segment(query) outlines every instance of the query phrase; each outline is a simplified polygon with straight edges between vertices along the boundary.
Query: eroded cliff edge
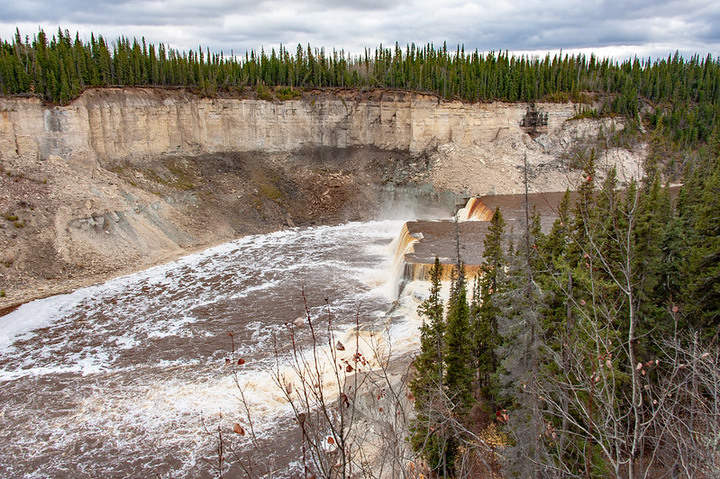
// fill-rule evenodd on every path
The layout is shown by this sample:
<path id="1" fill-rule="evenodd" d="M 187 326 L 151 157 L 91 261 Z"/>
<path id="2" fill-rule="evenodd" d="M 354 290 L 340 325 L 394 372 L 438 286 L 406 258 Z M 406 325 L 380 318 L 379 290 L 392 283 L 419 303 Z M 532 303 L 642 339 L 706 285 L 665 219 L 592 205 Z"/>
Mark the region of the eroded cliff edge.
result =
<path id="1" fill-rule="evenodd" d="M 1 98 L 0 105 L 0 290 L 5 291 L 0 307 L 161 262 L 198 248 L 247 234 L 265 232 L 289 226 L 371 218 L 404 195 L 426 200 L 451 201 L 453 196 L 521 192 L 525 157 L 530 165 L 532 191 L 557 191 L 575 183 L 572 163 L 595 147 L 601 164 L 617 164 L 625 174 L 636 174 L 645 153 L 643 144 L 620 148 L 608 141 L 623 123 L 613 120 L 574 119 L 580 108 L 572 104 L 470 104 L 440 101 L 436 97 L 398 92 L 306 92 L 298 100 L 275 102 L 247 98 L 205 99 L 182 90 L 138 89 L 92 89 L 66 107 L 49 106 L 34 98 Z M 521 126 L 529 108 L 547 115 L 547 125 L 531 129 Z"/>

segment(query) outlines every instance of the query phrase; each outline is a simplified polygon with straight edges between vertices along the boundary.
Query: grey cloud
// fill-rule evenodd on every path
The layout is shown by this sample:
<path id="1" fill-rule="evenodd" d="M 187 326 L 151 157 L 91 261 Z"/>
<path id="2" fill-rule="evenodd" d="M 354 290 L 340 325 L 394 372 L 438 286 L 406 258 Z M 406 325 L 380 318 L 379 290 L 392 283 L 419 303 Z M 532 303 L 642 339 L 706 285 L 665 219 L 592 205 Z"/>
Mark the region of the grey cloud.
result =
<path id="1" fill-rule="evenodd" d="M 403 7 L 411 2 L 393 2 L 385 0 L 367 0 L 363 1 L 349 0 L 317 0 L 305 3 L 327 10 L 345 10 L 365 13 L 374 11 L 379 12 L 391 10 Z"/>
<path id="2" fill-rule="evenodd" d="M 196 24 L 207 19 L 219 18 L 235 11 L 251 13 L 262 7 L 263 2 L 249 0 L 237 1 L 226 0 L 182 1 L 157 0 L 153 1 L 101 0 L 88 5 L 87 1 L 73 0 L 61 2 L 43 0 L 27 2 L 31 6 L 19 8 L 11 6 L 6 12 L 0 6 L 0 15 L 6 22 L 11 21 L 22 22 L 26 21 L 88 23 L 103 25 L 157 25 Z"/>
<path id="3" fill-rule="evenodd" d="M 671 45 L 680 50 L 703 48 L 717 56 L 720 47 L 720 5 L 712 0 L 661 0 L 651 3 L 646 0 L 600 0 L 585 2 L 574 0 L 532 0 L 509 2 L 494 0 L 447 0 L 441 5 L 434 0 L 404 0 L 397 2 L 382 0 L 313 0 L 302 2 L 290 2 L 283 0 L 203 0 L 161 0 L 153 1 L 101 0 L 91 4 L 78 0 L 66 2 L 32 1 L 0 5 L 0 36 L 7 36 L 7 31 L 14 31 L 14 24 L 33 25 L 61 25 L 64 29 L 74 25 L 108 36 L 120 32 L 128 36 L 145 36 L 155 42 L 162 41 L 181 49 L 194 48 L 201 44 L 216 51 L 237 52 L 283 43 L 289 46 L 297 44 L 341 48 L 358 53 L 365 47 L 373 48 L 381 42 L 387 45 L 414 43 L 421 45 L 432 42 L 439 47 L 446 39 L 450 48 L 463 43 L 467 49 L 538 51 L 542 50 L 602 48 L 617 46 L 647 50 L 650 45 Z M 35 30 L 21 32 L 32 36 Z"/>

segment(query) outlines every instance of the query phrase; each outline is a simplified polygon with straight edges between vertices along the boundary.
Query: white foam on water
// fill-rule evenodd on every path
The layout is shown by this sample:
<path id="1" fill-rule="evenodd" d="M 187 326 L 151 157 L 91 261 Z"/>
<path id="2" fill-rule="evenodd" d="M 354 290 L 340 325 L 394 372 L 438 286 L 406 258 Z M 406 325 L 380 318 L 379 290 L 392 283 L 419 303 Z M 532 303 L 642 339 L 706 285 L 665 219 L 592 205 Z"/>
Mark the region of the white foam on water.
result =
<path id="1" fill-rule="evenodd" d="M 118 337 L 114 338 L 115 343 L 117 344 L 118 348 L 123 349 L 131 349 L 136 347 L 139 345 L 139 341 L 136 340 L 135 337 L 128 334 Z"/>
<path id="2" fill-rule="evenodd" d="M 296 236 L 299 230 L 291 230 L 262 235 L 249 236 L 190 255 L 173 262 L 151 268 L 147 270 L 118 278 L 100 285 L 79 289 L 74 292 L 33 301 L 22 305 L 14 311 L 0 318 L 0 352 L 6 351 L 17 339 L 22 338 L 34 330 L 46 327 L 70 313 L 82 305 L 91 309 L 95 298 L 115 296 L 135 284 L 139 286 L 173 286 L 179 277 L 191 277 L 200 289 L 201 298 L 189 297 L 172 307 L 197 306 L 210 303 L 213 299 L 203 301 L 202 293 L 207 296 L 212 295 L 214 291 L 202 287 L 202 281 L 217 271 L 228 268 L 228 259 L 248 248 L 259 250 L 271 245 L 278 249 L 290 242 L 292 236 Z M 275 283 L 253 287 L 255 290 L 272 287 Z M 318 227 L 316 234 L 324 231 Z M 134 307 L 130 304 L 129 309 L 140 309 Z M 185 273 L 178 272 L 190 269 Z"/>
<path id="3" fill-rule="evenodd" d="M 32 331 L 46 326 L 56 319 L 77 306 L 87 295 L 88 291 L 82 291 L 34 301 L 24 304 L 7 315 L 0 317 L 0 352 L 5 352 L 16 339 L 22 337 Z"/>
<path id="4" fill-rule="evenodd" d="M 330 307 L 336 336 L 353 351 L 355 311 L 361 311 L 361 323 L 381 323 L 392 298 L 387 282 L 393 261 L 387 246 L 398 233 L 403 222 L 387 221 L 289 230 L 247 237 L 135 274 L 68 294 L 28 303 L 0 320 L 0 382 L 20 397 L 33 390 L 35 381 L 53 384 L 56 379 L 77 389 L 60 391 L 68 397 L 56 414 L 49 405 L 40 411 L 32 404 L 24 404 L 15 411 L 19 432 L 7 432 L 21 456 L 0 456 L 0 464 L 23 456 L 46 458 L 52 470 L 61 471 L 71 463 L 91 474 L 119 474 L 108 464 L 98 464 L 105 450 L 115 451 L 117 463 L 146 458 L 149 465 L 159 460 L 158 444 L 183 464 L 172 475 L 194 475 L 215 438 L 206 431 L 219 426 L 229 428 L 243 417 L 237 386 L 224 361 L 227 352 L 227 332 L 234 330 L 246 339 L 236 342 L 236 353 L 249 359 L 237 376 L 253 416 L 259 418 L 258 433 L 271 435 L 274 423 L 289 418 L 289 406 L 272 378 L 273 335 L 287 335 L 287 325 L 303 312 L 287 308 L 290 317 L 275 317 L 270 306 L 276 302 L 298 302 L 300 289 L 305 285 L 311 316 L 321 330 Z M 397 353 L 417 348 L 417 321 L 392 319 L 379 334 L 383 340 L 360 338 L 360 347 L 368 359 L 379 342 L 390 346 Z M 328 387 L 334 378 L 329 345 L 321 348 Z M 329 306 L 312 289 L 323 287 Z M 289 378 L 293 374 L 287 363 L 280 370 Z M 196 351 L 185 350 L 199 341 L 204 345 Z M 86 441 L 104 444 L 85 450 Z M 307 339 L 307 330 L 299 330 L 298 337 Z M 37 418 L 49 414 L 44 423 Z M 308 355 L 306 343 L 300 347 Z"/>

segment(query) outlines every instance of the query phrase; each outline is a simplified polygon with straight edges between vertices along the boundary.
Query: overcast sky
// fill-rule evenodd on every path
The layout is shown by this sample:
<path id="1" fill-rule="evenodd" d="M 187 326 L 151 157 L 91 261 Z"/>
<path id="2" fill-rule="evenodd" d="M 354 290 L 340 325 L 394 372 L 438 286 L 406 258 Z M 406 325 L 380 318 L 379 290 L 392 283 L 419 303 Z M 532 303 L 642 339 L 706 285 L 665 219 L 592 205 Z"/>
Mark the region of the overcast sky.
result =
<path id="1" fill-rule="evenodd" d="M 209 47 L 213 51 L 243 53 L 247 50 L 274 47 L 282 43 L 294 51 L 298 43 L 359 53 L 366 47 L 414 43 L 418 45 L 433 43 L 438 47 L 446 40 L 450 49 L 464 43 L 466 50 L 495 51 L 501 50 L 542 55 L 548 52 L 590 52 L 619 59 L 635 56 L 658 58 L 677 51 L 688 57 L 693 54 L 720 56 L 720 0 L 609 0 L 605 1 L 561 0 L 319 0 L 288 2 L 276 0 L 97 0 L 3 0 L 0 5 L 0 38 L 10 40 L 18 26 L 23 35 L 33 36 L 41 26 L 47 33 L 55 33 L 59 26 L 88 40 L 91 31 L 112 40 L 121 35 L 146 39 L 150 44 L 162 42 L 181 50 Z"/>

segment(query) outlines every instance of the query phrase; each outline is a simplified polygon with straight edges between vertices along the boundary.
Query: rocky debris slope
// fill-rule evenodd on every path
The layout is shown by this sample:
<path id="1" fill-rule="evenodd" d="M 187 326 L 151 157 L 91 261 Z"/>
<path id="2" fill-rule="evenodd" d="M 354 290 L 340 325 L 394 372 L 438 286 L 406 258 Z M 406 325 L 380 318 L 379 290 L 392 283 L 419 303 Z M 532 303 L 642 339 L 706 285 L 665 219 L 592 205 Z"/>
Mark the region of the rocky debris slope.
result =
<path id="1" fill-rule="evenodd" d="M 3 162 L 4 171 L 0 177 L 0 252 L 0 289 L 6 293 L 0 300 L 7 302 L 54 293 L 82 284 L 166 261 L 199 248 L 218 243 L 243 235 L 269 232 L 288 227 L 369 219 L 378 208 L 377 175 L 406 158 L 404 153 L 358 149 L 338 152 L 349 163 L 347 168 L 326 164 L 313 156 L 318 152 L 271 154 L 247 153 L 217 153 L 191 157 L 167 156 L 132 162 L 119 162 L 107 168 L 99 167 L 91 171 L 76 168 L 58 158 L 25 163 L 20 170 L 15 162 Z"/>
<path id="2" fill-rule="evenodd" d="M 532 107 L 547 115 L 547 124 L 531 130 L 520 126 L 531 107 L 524 104 L 468 104 L 442 101 L 430 96 L 396 92 L 307 92 L 297 100 L 278 102 L 236 98 L 206 99 L 179 90 L 143 89 L 102 89 L 89 91 L 65 107 L 45 105 L 35 98 L 0 98 L 0 308 L 168 260 L 196 249 L 243 235 L 299 225 L 369 219 L 382 209 L 382 202 L 425 195 L 427 200 L 493 193 L 521 192 L 526 158 L 533 191 L 557 191 L 575 183 L 577 174 L 571 167 L 594 148 L 601 163 L 616 164 L 635 174 L 644 156 L 644 145 L 619 149 L 608 140 L 623 124 L 613 120 L 575 120 L 578 107 L 571 104 L 539 104 Z"/>

